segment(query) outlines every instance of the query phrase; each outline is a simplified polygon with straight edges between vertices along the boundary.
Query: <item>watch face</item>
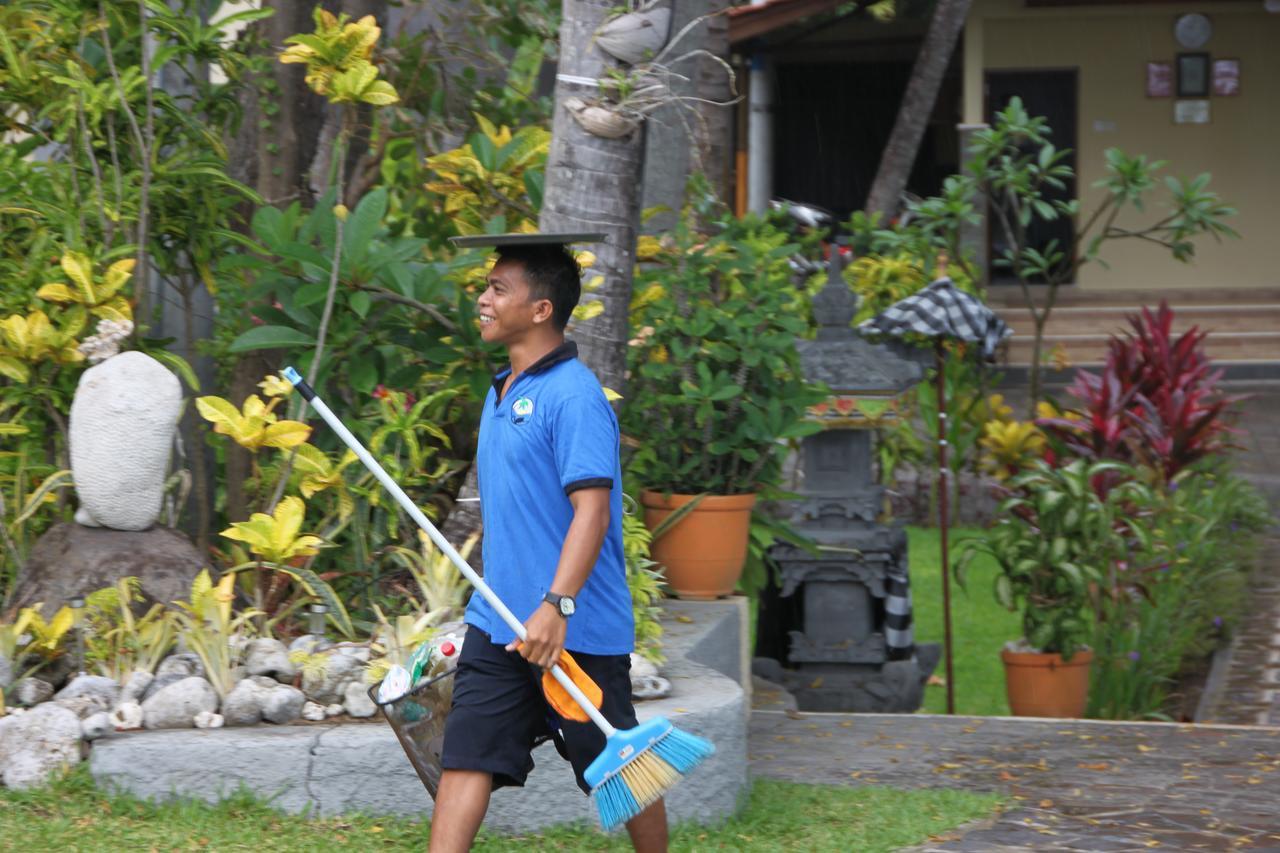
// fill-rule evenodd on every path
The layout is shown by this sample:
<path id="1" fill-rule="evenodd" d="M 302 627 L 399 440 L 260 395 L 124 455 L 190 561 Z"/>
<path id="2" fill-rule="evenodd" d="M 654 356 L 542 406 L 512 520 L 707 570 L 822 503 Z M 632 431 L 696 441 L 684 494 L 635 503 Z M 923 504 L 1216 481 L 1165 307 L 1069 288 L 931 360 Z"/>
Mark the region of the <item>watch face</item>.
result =
<path id="1" fill-rule="evenodd" d="M 1189 49 L 1197 49 L 1206 45 L 1212 34 L 1212 26 L 1208 17 L 1197 12 L 1180 16 L 1175 23 L 1175 37 L 1180 46 Z"/>
<path id="2" fill-rule="evenodd" d="M 560 599 L 559 607 L 562 614 L 567 617 L 573 615 L 576 609 L 574 598 L 565 596 Z"/>

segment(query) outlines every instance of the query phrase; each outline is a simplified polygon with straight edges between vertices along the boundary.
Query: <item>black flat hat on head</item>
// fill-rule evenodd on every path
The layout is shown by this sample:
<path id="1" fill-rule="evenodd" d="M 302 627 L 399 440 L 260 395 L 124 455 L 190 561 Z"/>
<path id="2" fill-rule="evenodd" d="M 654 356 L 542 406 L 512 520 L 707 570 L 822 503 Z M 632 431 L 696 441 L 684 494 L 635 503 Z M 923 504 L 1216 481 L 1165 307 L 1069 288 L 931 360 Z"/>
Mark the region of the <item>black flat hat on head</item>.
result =
<path id="1" fill-rule="evenodd" d="M 459 248 L 490 247 L 500 248 L 512 246 L 565 246 L 575 243 L 594 243 L 606 241 L 606 234 L 597 232 L 565 232 L 563 233 L 514 233 L 458 236 L 450 237 L 449 241 Z"/>

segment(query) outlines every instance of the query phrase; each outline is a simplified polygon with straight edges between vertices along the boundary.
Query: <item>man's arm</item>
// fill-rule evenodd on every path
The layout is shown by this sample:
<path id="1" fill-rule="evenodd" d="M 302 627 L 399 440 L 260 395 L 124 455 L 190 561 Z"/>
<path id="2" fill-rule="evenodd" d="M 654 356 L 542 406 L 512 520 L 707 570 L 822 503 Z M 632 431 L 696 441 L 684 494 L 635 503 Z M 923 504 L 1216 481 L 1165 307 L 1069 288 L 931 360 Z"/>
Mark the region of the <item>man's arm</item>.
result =
<path id="1" fill-rule="evenodd" d="M 610 523 L 610 489 L 597 487 L 574 490 L 568 497 L 575 513 L 563 543 L 556 572 L 549 591 L 561 595 L 576 596 L 585 584 L 597 560 Z M 525 659 L 546 669 L 557 662 L 564 647 L 567 622 L 550 603 L 543 601 L 526 622 L 527 637 L 519 651 Z M 514 642 L 506 648 L 513 650 L 517 646 Z"/>

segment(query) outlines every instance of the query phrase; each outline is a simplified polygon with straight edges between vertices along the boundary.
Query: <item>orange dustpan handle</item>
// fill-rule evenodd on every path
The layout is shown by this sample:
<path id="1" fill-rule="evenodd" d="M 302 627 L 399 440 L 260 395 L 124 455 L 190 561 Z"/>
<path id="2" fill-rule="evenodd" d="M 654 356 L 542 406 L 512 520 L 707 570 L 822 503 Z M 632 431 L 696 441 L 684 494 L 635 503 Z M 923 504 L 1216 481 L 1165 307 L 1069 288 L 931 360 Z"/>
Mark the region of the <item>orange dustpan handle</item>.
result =
<path id="1" fill-rule="evenodd" d="M 554 677 L 549 669 L 542 674 L 542 685 L 545 696 L 548 702 L 558 715 L 565 719 L 586 723 L 591 721 L 587 714 Z M 602 691 L 566 650 L 561 653 L 558 663 L 560 667 L 597 710 L 601 709 L 603 698 Z M 521 647 L 524 643 L 518 643 L 517 648 Z"/>

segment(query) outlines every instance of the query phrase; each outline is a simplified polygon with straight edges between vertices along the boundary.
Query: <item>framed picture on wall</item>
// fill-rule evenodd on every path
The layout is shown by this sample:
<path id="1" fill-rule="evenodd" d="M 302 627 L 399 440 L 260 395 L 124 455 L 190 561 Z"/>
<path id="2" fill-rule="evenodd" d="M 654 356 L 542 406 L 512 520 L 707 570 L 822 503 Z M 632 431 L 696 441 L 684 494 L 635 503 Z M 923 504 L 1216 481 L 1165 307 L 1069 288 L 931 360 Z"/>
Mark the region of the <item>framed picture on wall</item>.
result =
<path id="1" fill-rule="evenodd" d="M 1210 78 L 1209 55 L 1205 53 L 1182 53 L 1177 56 L 1176 74 L 1177 84 L 1177 96 L 1181 98 L 1189 98 L 1204 97 L 1210 93 Z"/>
<path id="2" fill-rule="evenodd" d="M 1215 96 L 1231 96 L 1238 95 L 1240 91 L 1240 61 L 1236 59 L 1215 59 L 1212 64 L 1212 91 Z"/>
<path id="3" fill-rule="evenodd" d="M 1151 98 L 1172 97 L 1174 93 L 1174 76 L 1172 62 L 1147 62 L 1146 67 L 1146 96 Z"/>

